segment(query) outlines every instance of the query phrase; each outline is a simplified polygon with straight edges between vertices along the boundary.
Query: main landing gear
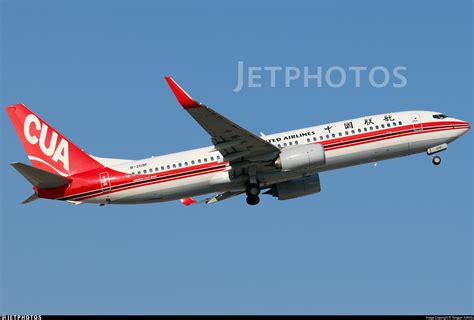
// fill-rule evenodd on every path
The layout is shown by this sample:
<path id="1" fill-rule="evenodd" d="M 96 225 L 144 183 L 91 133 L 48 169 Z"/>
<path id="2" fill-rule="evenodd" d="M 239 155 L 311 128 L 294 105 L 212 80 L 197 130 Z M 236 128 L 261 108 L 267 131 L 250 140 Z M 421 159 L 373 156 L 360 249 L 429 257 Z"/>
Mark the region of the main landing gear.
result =
<path id="1" fill-rule="evenodd" d="M 252 166 L 248 168 L 248 172 L 249 180 L 246 186 L 246 191 L 247 199 L 246 197 L 247 204 L 251 205 L 255 205 L 259 203 L 260 201 L 259 195 L 261 190 L 260 189 L 259 183 L 257 179 L 256 172 L 256 166 Z"/>
<path id="2" fill-rule="evenodd" d="M 258 184 L 254 183 L 251 183 L 247 185 L 246 192 L 247 198 L 246 200 L 248 205 L 254 205 L 258 204 L 260 200 L 259 196 L 260 192 L 260 188 Z"/>

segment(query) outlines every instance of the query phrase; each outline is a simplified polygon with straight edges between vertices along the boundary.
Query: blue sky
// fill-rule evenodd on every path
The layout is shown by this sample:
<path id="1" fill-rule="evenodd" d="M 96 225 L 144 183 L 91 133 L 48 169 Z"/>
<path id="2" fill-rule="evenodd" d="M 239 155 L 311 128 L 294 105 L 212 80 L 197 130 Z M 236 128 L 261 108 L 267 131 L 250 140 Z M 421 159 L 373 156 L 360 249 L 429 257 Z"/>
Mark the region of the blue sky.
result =
<path id="1" fill-rule="evenodd" d="M 259 206 L 249 207 L 242 196 L 216 205 L 183 207 L 177 202 L 137 206 L 78 206 L 44 200 L 25 205 L 19 203 L 31 193 L 30 185 L 8 165 L 13 161 L 28 161 L 5 113 L 1 112 L 1 286 L 0 313 L 143 313 L 324 313 L 369 313 L 448 314 L 473 313 L 473 273 L 472 132 L 455 142 L 442 154 L 443 164 L 436 168 L 425 154 L 321 174 L 322 193 L 297 200 L 280 201 L 265 196 Z M 472 123 L 472 3 L 468 1 L 334 1 L 226 2 L 87 1 L 81 2 L 2 1 L 1 8 L 1 105 L 24 103 L 77 144 L 93 155 L 136 159 L 209 145 L 209 137 L 178 105 L 162 77 L 170 74 L 194 96 L 252 132 L 270 133 L 378 113 L 414 109 L 437 110 Z M 407 86 L 400 88 L 386 87 L 378 89 L 365 85 L 356 89 L 351 81 L 340 88 L 270 85 L 267 78 L 261 88 L 246 88 L 237 93 L 232 90 L 237 83 L 237 61 L 256 66 L 388 66 L 406 65 Z"/>

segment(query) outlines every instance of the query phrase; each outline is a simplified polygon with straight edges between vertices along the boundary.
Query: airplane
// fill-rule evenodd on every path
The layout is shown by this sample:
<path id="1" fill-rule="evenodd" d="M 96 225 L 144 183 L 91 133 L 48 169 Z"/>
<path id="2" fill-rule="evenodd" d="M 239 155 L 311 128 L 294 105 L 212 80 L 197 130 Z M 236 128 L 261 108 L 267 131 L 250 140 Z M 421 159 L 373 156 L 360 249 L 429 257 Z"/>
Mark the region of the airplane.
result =
<path id="1" fill-rule="evenodd" d="M 90 155 L 78 147 L 21 103 L 6 107 L 6 111 L 14 126 L 32 165 L 16 162 L 11 165 L 32 184 L 34 193 L 22 203 L 28 203 L 39 198 L 67 201 L 73 204 L 90 203 L 102 205 L 111 204 L 133 204 L 154 203 L 177 200 L 187 206 L 200 203 L 211 204 L 245 193 L 248 205 L 259 204 L 261 193 L 283 200 L 293 199 L 321 192 L 319 174 L 326 171 L 426 152 L 432 159 L 434 166 L 442 163 L 438 153 L 447 149 L 448 144 L 466 133 L 471 128 L 468 122 L 456 119 L 439 112 L 427 111 L 409 111 L 385 113 L 268 135 L 257 135 L 241 127 L 207 106 L 196 101 L 167 75 L 166 80 L 179 103 L 206 132 L 211 138 L 212 146 L 139 160 L 103 158 Z M 192 198 L 212 193 L 216 194 L 198 201 Z"/>

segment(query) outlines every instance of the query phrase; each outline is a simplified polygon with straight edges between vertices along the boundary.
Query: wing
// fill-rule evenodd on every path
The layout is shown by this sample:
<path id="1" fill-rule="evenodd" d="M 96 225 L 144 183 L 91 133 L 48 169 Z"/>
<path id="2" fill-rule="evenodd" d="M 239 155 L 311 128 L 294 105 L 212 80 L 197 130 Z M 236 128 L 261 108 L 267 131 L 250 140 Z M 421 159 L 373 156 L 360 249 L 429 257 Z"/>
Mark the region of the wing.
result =
<path id="1" fill-rule="evenodd" d="M 222 201 L 241 194 L 245 192 L 243 191 L 236 192 L 228 191 L 226 192 L 220 193 L 208 198 L 198 201 L 197 201 L 192 198 L 185 198 L 180 200 L 183 205 L 187 206 L 201 203 L 210 204 Z"/>
<path id="2" fill-rule="evenodd" d="M 258 163 L 274 160 L 280 152 L 279 148 L 273 145 L 231 121 L 210 108 L 194 100 L 170 77 L 165 78 L 178 101 L 182 106 L 203 128 L 210 136 L 215 150 L 220 151 L 223 156 L 225 161 L 231 162 L 233 165 L 239 162 Z"/>

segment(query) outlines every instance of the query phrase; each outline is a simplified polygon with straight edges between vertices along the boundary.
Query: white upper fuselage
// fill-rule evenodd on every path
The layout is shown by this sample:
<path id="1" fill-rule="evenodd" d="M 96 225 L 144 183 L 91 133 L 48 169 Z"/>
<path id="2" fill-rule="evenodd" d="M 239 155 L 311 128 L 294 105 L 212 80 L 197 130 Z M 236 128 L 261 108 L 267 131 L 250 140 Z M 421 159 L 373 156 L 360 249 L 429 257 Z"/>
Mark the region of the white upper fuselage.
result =
<path id="1" fill-rule="evenodd" d="M 468 131 L 469 127 L 457 127 L 456 123 L 467 123 L 453 118 L 434 118 L 441 113 L 428 111 L 404 111 L 368 116 L 263 136 L 262 138 L 281 149 L 312 143 L 323 144 L 326 156 L 326 164 L 315 171 L 319 172 L 427 151 L 428 148 L 452 141 Z M 147 185 L 142 187 L 129 189 L 87 199 L 80 199 L 84 202 L 105 203 L 127 203 L 168 201 L 217 191 L 240 190 L 245 189 L 245 180 L 231 179 L 229 175 L 230 167 L 224 169 L 199 175 L 193 174 L 161 183 Z M 186 171 L 186 168 L 201 164 L 222 163 L 224 157 L 212 146 L 134 161 L 95 158 L 105 165 L 126 175 L 136 176 L 137 181 L 168 171 L 179 170 Z M 297 178 L 315 172 L 278 172 L 260 173 L 258 177 L 262 187 Z"/>

